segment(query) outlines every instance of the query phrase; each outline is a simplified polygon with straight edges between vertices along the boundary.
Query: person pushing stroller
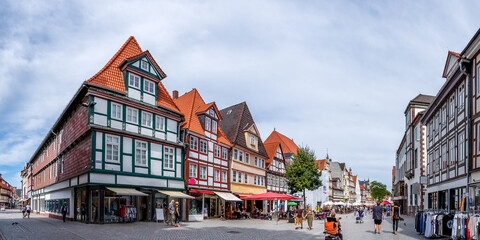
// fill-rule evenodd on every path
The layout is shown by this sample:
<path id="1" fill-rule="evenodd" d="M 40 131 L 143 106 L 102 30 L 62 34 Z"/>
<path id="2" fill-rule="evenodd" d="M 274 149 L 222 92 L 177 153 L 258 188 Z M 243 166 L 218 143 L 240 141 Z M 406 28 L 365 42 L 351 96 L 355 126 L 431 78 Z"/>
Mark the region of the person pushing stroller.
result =
<path id="1" fill-rule="evenodd" d="M 359 207 L 361 208 L 357 211 L 356 215 L 357 213 L 356 219 L 356 223 L 363 223 L 363 218 L 365 214 L 364 211 L 363 207 Z"/>

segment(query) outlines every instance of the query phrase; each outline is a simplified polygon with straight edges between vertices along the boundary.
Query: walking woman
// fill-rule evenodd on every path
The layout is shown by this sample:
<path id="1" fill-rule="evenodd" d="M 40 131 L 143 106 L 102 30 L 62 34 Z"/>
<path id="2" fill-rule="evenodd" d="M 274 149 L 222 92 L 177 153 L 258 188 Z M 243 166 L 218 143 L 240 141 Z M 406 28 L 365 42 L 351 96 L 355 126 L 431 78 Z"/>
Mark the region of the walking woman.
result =
<path id="1" fill-rule="evenodd" d="M 312 210 L 312 207 L 310 206 L 309 205 L 308 210 L 306 216 L 308 224 L 308 225 L 309 230 L 313 229 L 312 228 L 314 216 L 314 214 Z"/>
<path id="2" fill-rule="evenodd" d="M 175 213 L 174 211 L 175 217 L 175 227 L 179 227 L 179 215 L 180 217 L 179 208 L 179 202 L 176 202 L 175 205 L 175 211 L 174 209 Z"/>
<path id="3" fill-rule="evenodd" d="M 392 209 L 393 214 L 392 215 L 393 229 L 393 233 L 396 234 L 397 234 L 399 221 L 401 216 L 400 215 L 400 207 L 399 207 L 397 202 L 394 202 L 394 207 Z"/>

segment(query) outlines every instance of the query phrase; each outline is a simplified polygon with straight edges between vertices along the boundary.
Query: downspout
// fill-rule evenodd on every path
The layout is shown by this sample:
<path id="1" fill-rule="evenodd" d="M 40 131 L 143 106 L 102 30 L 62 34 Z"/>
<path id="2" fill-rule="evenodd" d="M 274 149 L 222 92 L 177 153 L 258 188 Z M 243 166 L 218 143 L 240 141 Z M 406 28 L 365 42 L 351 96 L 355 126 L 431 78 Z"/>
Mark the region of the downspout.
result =
<path id="1" fill-rule="evenodd" d="M 470 60 L 466 59 L 467 58 L 462 57 L 459 64 L 459 68 L 462 74 L 466 76 L 466 91 L 467 96 L 466 97 L 467 101 L 465 101 L 466 107 L 467 116 L 466 127 L 466 133 L 468 137 L 466 153 L 468 154 L 466 164 L 466 173 L 467 177 L 466 190 L 466 202 L 465 206 L 466 206 L 465 210 L 468 211 L 469 207 L 469 200 L 470 196 L 469 192 L 470 176 L 470 160 L 472 160 L 471 155 L 472 155 L 470 149 L 472 149 L 472 136 L 471 119 L 472 111 L 471 107 L 472 91 L 471 92 L 472 86 L 472 82 L 471 77 L 467 70 L 467 67 L 463 64 L 470 63 Z"/>

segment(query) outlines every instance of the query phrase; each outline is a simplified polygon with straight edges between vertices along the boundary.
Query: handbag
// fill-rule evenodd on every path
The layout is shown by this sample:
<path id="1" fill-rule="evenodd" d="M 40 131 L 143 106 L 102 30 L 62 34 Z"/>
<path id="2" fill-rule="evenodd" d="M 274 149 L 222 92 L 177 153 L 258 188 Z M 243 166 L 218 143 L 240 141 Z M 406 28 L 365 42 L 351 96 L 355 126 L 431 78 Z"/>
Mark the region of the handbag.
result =
<path id="1" fill-rule="evenodd" d="M 399 218 L 400 221 L 404 221 L 404 218 L 400 217 Z"/>

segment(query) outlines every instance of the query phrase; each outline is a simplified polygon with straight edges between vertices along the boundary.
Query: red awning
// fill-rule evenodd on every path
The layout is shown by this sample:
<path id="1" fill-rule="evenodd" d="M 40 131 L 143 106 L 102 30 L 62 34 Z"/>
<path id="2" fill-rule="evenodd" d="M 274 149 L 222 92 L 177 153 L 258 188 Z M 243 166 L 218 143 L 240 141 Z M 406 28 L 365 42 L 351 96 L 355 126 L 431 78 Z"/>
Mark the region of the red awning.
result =
<path id="1" fill-rule="evenodd" d="M 255 200 L 289 200 L 297 198 L 286 194 L 280 194 L 272 192 L 268 192 L 266 193 L 265 193 L 253 195 L 246 197 L 241 198 L 246 200 L 250 199 Z"/>
<path id="2" fill-rule="evenodd" d="M 211 194 L 213 195 L 215 193 L 212 191 L 198 190 L 190 190 L 190 192 L 195 193 Z"/>

